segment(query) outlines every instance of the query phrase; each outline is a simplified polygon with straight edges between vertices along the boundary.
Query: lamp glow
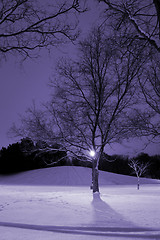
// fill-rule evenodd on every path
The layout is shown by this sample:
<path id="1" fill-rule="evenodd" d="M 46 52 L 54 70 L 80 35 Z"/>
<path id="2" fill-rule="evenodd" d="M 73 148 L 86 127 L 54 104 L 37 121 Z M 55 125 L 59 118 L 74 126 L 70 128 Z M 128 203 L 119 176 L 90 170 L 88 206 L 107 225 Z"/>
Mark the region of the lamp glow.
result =
<path id="1" fill-rule="evenodd" d="M 95 151 L 94 150 L 90 150 L 90 156 L 93 157 L 95 156 Z"/>

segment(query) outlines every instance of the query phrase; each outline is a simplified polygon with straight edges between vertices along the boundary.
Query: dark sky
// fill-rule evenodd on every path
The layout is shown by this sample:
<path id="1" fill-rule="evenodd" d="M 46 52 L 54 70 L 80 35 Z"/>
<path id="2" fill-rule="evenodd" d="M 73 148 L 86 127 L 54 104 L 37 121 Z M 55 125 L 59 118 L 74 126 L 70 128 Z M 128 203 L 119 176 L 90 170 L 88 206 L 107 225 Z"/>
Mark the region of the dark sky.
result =
<path id="1" fill-rule="evenodd" d="M 0 129 L 0 147 L 6 147 L 9 143 L 13 143 L 14 140 L 8 138 L 7 133 L 13 122 L 17 122 L 19 118 L 19 114 L 23 115 L 27 107 L 29 107 L 32 103 L 33 99 L 38 103 L 47 100 L 49 96 L 49 89 L 46 84 L 49 82 L 49 78 L 53 72 L 53 68 L 57 58 L 64 52 L 67 56 L 67 47 L 69 52 L 71 53 L 71 46 L 66 47 L 60 51 L 57 49 L 53 50 L 52 55 L 49 57 L 46 51 L 42 51 L 41 55 L 38 59 L 32 60 L 29 59 L 24 62 L 22 66 L 19 64 L 17 56 L 13 56 L 8 59 L 4 62 L 0 62 Z M 129 154 L 134 155 L 141 151 L 146 152 L 150 154 L 160 153 L 160 144 L 152 144 L 148 146 L 144 151 L 143 147 L 142 140 L 135 140 L 130 144 L 126 143 L 122 146 L 117 144 L 112 147 L 114 148 L 107 147 L 106 151 L 109 154 L 119 153 L 120 154 Z M 90 26 L 99 20 L 97 12 L 96 0 L 94 3 L 95 5 L 90 12 L 86 13 L 81 20 L 81 26 L 83 29 L 82 37 L 89 31 Z"/>
<path id="2" fill-rule="evenodd" d="M 52 49 L 51 55 L 49 56 L 46 50 L 41 51 L 41 56 L 37 59 L 33 60 L 29 59 L 24 62 L 21 67 L 18 56 L 10 56 L 6 61 L 0 62 L 0 148 L 4 146 L 5 147 L 14 140 L 7 137 L 7 133 L 12 123 L 17 121 L 19 118 L 19 114 L 23 114 L 27 108 L 32 104 L 33 99 L 38 103 L 48 99 L 49 91 L 47 84 L 49 82 L 49 78 L 53 73 L 53 69 L 55 65 L 56 61 L 62 54 L 66 55 L 70 54 L 71 56 L 73 51 L 72 48 L 74 47 L 70 44 L 71 45 L 62 46 L 57 49 Z M 85 35 L 89 30 L 92 24 L 98 21 L 98 11 L 99 5 L 97 1 L 91 1 L 92 3 L 91 10 L 83 14 L 83 17 L 80 17 L 80 27 L 82 31 L 81 37 L 86 36 Z"/>
<path id="3" fill-rule="evenodd" d="M 27 108 L 31 105 L 33 98 L 37 102 L 44 100 L 48 97 L 48 91 L 47 84 L 49 77 L 51 73 L 51 63 L 46 57 L 42 57 L 38 59 L 37 58 L 36 62 L 32 61 L 28 61 L 24 63 L 23 67 L 20 67 L 20 65 L 15 63 L 15 58 L 13 58 L 4 63 L 0 67 L 1 75 L 0 80 L 1 84 L 0 91 L 0 122 L 1 120 L 0 127 L 0 147 L 5 146 L 12 142 L 14 140 L 8 138 L 6 134 L 14 120 L 16 122 L 19 117 L 18 114 L 23 114 Z"/>

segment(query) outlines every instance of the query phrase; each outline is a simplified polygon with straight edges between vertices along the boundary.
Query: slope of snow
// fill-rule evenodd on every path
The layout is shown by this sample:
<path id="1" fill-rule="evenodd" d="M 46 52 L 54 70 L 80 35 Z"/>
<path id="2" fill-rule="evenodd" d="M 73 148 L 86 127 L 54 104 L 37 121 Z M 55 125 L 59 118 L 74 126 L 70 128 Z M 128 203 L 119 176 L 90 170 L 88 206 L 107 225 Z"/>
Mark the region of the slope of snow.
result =
<path id="1" fill-rule="evenodd" d="M 30 171 L 10 176 L 0 176 L 0 240 L 28 240 L 32 239 L 37 240 L 117 240 L 131 239 L 133 240 L 144 239 L 160 239 L 160 210 L 159 206 L 160 200 L 160 186 L 158 180 L 141 179 L 141 183 L 150 183 L 148 184 L 141 184 L 139 192 L 136 188 L 136 178 L 109 173 L 104 172 L 100 172 L 100 188 L 101 194 L 93 194 L 89 188 L 91 180 L 91 169 L 76 167 L 59 167 Z"/>
<path id="2" fill-rule="evenodd" d="M 90 186 L 91 184 L 92 174 L 92 170 L 89 168 L 70 166 L 63 166 L 61 167 L 56 167 L 34 170 L 28 171 L 10 175 L 0 175 L 0 184 L 4 184 L 37 185 L 45 185 L 72 186 Z M 99 179 L 100 185 L 123 185 L 136 184 L 137 179 L 135 178 L 137 177 L 132 177 L 113 173 L 100 171 L 99 175 Z M 142 178 L 140 182 L 144 184 L 146 183 L 150 184 L 151 183 L 159 183 L 159 181 L 157 180 Z"/>

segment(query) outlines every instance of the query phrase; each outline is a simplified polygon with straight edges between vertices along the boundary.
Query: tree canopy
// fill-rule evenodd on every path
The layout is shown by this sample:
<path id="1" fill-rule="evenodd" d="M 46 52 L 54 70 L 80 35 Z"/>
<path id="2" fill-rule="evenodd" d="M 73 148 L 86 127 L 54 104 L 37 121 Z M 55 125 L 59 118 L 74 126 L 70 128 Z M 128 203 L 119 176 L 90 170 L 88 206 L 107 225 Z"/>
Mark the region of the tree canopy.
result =
<path id="1" fill-rule="evenodd" d="M 67 41 L 74 41 L 77 37 L 79 33 L 77 28 L 78 22 L 77 14 L 84 11 L 81 8 L 78 0 L 60 1 L 54 1 L 46 0 L 48 1 L 34 0 L 35 1 L 27 0 L 4 0 L 0 2 L 0 53 L 1 57 L 6 57 L 9 53 L 12 54 L 18 53 L 24 58 L 34 56 L 40 48 L 44 48 L 48 49 L 53 46 L 56 46 L 63 43 Z"/>

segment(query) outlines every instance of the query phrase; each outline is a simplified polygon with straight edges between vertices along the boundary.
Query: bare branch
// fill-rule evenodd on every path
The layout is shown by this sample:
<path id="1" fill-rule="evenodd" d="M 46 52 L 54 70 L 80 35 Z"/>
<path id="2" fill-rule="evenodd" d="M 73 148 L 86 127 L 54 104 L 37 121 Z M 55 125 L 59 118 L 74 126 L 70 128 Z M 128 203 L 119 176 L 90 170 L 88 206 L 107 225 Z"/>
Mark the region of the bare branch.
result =
<path id="1" fill-rule="evenodd" d="M 7 1 L 9 0 L 4 0 L 0 5 L 0 43 L 0 53 L 5 55 L 8 53 L 17 53 L 25 57 L 29 57 L 36 49 L 38 50 L 45 47 L 49 48 L 68 41 L 75 41 L 80 31 L 77 29 L 78 23 L 77 13 L 78 14 L 82 13 L 87 10 L 80 7 L 79 1 L 71 0 L 67 3 L 66 1 L 62 1 L 58 3 L 53 2 L 49 0 L 44 4 L 44 3 L 38 0 L 36 3 L 28 0 L 17 1 L 15 0 Z"/>
<path id="2" fill-rule="evenodd" d="M 159 53 L 160 51 L 160 41 L 159 43 L 160 37 L 160 5 L 159 0 L 147 1 L 141 1 L 137 0 L 133 1 L 125 1 L 125 2 L 121 0 L 120 1 L 114 0 L 99 0 L 99 2 L 104 2 L 106 5 L 105 15 L 108 20 L 112 21 L 112 25 L 116 31 L 121 31 L 124 27 L 128 26 L 129 31 L 128 32 L 128 36 L 132 33 L 131 37 L 136 36 L 137 39 L 141 39 L 146 40 L 149 45 L 149 46 L 155 48 Z"/>

